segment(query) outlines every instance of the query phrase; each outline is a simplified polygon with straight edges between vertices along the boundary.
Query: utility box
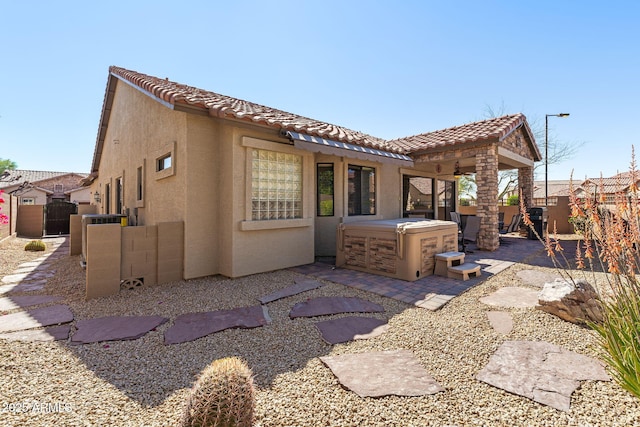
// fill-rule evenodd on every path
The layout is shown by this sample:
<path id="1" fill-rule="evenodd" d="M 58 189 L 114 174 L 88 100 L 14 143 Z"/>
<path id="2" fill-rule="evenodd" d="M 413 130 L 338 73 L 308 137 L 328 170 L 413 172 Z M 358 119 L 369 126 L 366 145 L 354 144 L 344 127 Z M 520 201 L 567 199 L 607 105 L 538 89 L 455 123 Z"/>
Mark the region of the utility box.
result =
<path id="1" fill-rule="evenodd" d="M 548 215 L 546 207 L 531 207 L 528 211 L 529 217 L 533 224 L 533 229 L 535 230 L 535 234 L 531 227 L 528 228 L 528 238 L 533 240 L 537 239 L 536 232 L 543 240 L 546 236 L 546 232 L 548 223 Z"/>
<path id="2" fill-rule="evenodd" d="M 457 250 L 458 233 L 457 223 L 449 221 L 400 218 L 400 219 L 362 221 L 339 224 L 337 232 L 336 266 L 382 275 L 409 281 L 413 281 L 432 274 L 435 270 L 435 254 Z"/>

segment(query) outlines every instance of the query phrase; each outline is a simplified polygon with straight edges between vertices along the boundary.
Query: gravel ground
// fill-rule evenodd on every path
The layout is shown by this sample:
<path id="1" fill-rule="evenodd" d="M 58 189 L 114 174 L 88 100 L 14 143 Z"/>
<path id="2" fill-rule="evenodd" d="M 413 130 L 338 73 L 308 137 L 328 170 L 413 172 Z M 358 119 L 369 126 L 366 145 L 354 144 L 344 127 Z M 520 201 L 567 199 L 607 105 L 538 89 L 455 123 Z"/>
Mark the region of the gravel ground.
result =
<path id="1" fill-rule="evenodd" d="M 272 323 L 252 330 L 231 329 L 188 343 L 163 346 L 163 332 L 171 325 L 170 321 L 138 340 L 80 345 L 63 342 L 28 343 L 0 341 L 0 426 L 81 426 L 177 426 L 189 389 L 199 374 L 214 359 L 235 355 L 244 358 L 253 370 L 257 387 L 256 426 L 640 426 L 640 402 L 613 382 L 586 381 L 573 395 L 571 410 L 565 413 L 495 388 L 474 378 L 502 342 L 509 340 L 545 340 L 586 355 L 598 356 L 593 333 L 535 309 L 509 309 L 514 319 L 514 330 L 504 337 L 491 329 L 485 312 L 496 309 L 479 303 L 478 299 L 504 286 L 521 285 L 515 273 L 530 266 L 517 264 L 458 297 L 435 313 L 359 290 L 331 283 L 321 288 L 267 304 Z M 62 295 L 78 320 L 109 315 L 161 315 L 174 320 L 179 314 L 255 305 L 257 298 L 293 283 L 298 274 L 286 270 L 231 280 L 218 276 L 122 292 L 116 296 L 84 302 L 84 274 L 77 257 L 67 256 L 50 263 L 56 274 L 39 294 Z M 446 392 L 420 397 L 361 398 L 341 387 L 329 369 L 320 362 L 318 356 L 395 349 L 410 349 Z M 390 331 L 376 338 L 331 346 L 323 342 L 313 324 L 319 319 L 289 319 L 288 313 L 295 303 L 317 296 L 358 296 L 385 306 L 386 312 L 372 315 L 389 321 Z M 19 264 L 40 257 L 41 253 L 23 252 L 24 239 L 10 239 L 0 243 L 0 275 L 10 274 Z"/>

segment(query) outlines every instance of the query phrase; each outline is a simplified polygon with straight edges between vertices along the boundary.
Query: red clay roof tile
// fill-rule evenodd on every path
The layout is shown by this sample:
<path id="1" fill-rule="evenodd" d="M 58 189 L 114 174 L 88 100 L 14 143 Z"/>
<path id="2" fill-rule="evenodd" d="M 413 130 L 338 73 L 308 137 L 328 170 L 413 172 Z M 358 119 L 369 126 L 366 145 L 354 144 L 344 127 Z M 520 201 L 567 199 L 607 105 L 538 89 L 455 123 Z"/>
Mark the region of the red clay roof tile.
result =
<path id="1" fill-rule="evenodd" d="M 257 104 L 185 85 L 118 67 L 112 66 L 109 72 L 115 76 L 129 82 L 161 100 L 172 105 L 180 104 L 207 109 L 211 116 L 241 119 L 302 133 L 383 150 L 398 153 L 403 153 L 403 148 L 388 143 L 383 139 L 378 138 L 356 131 Z"/>
<path id="2" fill-rule="evenodd" d="M 528 127 L 525 116 L 520 113 L 512 115 L 507 115 L 440 130 L 421 134 L 389 141 L 390 144 L 397 145 L 404 148 L 408 152 L 414 152 L 451 146 L 471 142 L 486 140 L 501 140 L 517 128 L 523 124 Z"/>

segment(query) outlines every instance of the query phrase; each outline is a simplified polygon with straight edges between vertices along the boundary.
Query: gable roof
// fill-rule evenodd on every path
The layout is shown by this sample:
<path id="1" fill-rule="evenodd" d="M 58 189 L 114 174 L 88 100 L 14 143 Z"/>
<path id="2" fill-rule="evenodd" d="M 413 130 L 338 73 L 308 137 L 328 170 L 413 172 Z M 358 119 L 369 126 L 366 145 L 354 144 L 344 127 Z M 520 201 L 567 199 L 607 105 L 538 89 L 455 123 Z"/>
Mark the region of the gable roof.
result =
<path id="1" fill-rule="evenodd" d="M 284 111 L 186 85 L 155 77 L 118 67 L 112 66 L 109 74 L 129 83 L 171 106 L 175 108 L 180 106 L 200 108 L 208 111 L 209 115 L 214 117 L 239 119 L 291 131 L 300 132 L 315 136 L 324 137 L 343 142 L 357 143 L 361 145 L 395 152 L 399 152 L 398 148 L 387 144 L 385 140 L 339 126 L 293 114 Z"/>
<path id="2" fill-rule="evenodd" d="M 498 142 L 503 140 L 518 128 L 523 127 L 536 160 L 541 160 L 541 155 L 525 117 L 523 113 L 517 113 L 470 123 L 463 125 L 393 140 L 387 142 L 402 147 L 406 152 L 412 153 L 449 147 L 475 142 Z"/>
<path id="3" fill-rule="evenodd" d="M 287 132 L 293 132 L 343 143 L 404 155 L 429 149 L 435 146 L 446 146 L 486 140 L 501 140 L 523 125 L 537 161 L 541 157 L 524 115 L 518 114 L 482 121 L 434 132 L 389 141 L 343 127 L 209 91 L 115 66 L 111 66 L 104 99 L 90 177 L 83 182 L 87 185 L 97 176 L 104 140 L 108 126 L 117 82 L 121 81 L 140 91 L 171 109 L 188 112 L 196 110 L 203 111 L 213 117 L 244 121 L 259 124 Z"/>
<path id="4" fill-rule="evenodd" d="M 24 182 L 35 183 L 46 180 L 59 177 L 64 175 L 75 174 L 83 177 L 87 175 L 85 174 L 70 172 L 39 171 L 31 170 L 21 170 L 18 169 L 14 170 L 7 170 L 8 174 L 0 183 L 0 188 L 12 187 L 13 186 L 18 185 Z"/>

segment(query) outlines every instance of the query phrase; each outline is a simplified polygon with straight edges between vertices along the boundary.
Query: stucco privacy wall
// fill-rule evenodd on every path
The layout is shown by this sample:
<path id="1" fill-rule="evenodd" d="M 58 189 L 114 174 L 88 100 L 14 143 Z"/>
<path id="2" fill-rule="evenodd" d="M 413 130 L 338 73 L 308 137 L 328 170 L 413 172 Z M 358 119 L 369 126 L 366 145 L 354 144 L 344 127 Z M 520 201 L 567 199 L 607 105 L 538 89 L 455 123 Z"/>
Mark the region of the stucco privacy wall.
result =
<path id="1" fill-rule="evenodd" d="M 116 294 L 120 291 L 121 281 L 141 279 L 146 287 L 182 279 L 184 235 L 182 222 L 165 222 L 152 226 L 131 226 L 123 227 L 119 224 L 96 224 L 87 226 L 86 300 Z"/>
<path id="2" fill-rule="evenodd" d="M 19 205 L 18 209 L 16 229 L 17 235 L 25 237 L 42 237 L 44 232 L 44 205 Z"/>

